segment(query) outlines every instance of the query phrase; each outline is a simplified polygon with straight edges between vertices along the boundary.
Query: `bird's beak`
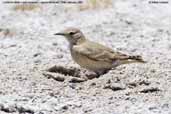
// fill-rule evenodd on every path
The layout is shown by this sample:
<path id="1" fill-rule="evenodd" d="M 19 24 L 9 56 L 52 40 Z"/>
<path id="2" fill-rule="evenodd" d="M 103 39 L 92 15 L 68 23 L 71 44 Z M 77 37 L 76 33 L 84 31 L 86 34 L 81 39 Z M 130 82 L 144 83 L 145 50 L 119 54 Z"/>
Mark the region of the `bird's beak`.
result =
<path id="1" fill-rule="evenodd" d="M 62 33 L 56 33 L 53 35 L 60 35 L 64 36 L 65 34 L 61 32 Z"/>

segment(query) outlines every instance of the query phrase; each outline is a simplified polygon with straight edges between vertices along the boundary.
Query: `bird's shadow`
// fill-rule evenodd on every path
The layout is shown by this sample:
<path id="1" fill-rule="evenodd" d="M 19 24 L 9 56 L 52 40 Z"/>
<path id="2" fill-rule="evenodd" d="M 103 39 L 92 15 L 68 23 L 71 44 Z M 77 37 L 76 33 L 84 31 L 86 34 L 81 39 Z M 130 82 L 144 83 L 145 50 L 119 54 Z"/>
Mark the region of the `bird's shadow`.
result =
<path id="1" fill-rule="evenodd" d="M 90 72 L 86 70 L 81 69 L 74 67 L 57 66 L 56 65 L 54 66 L 49 68 L 44 71 L 43 74 L 45 76 L 48 78 L 50 78 L 54 79 L 58 81 L 65 81 L 66 79 L 70 79 L 69 83 L 70 82 L 74 82 L 75 83 L 82 82 L 92 79 L 97 78 L 100 76 L 95 73 L 91 72 Z"/>

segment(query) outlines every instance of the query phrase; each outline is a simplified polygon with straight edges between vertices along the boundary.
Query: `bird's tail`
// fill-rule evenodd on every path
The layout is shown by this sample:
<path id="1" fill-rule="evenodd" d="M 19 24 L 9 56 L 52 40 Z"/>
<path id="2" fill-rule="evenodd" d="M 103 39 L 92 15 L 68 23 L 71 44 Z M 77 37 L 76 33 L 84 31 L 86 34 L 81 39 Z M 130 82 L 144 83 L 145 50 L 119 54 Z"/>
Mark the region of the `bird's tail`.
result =
<path id="1" fill-rule="evenodd" d="M 128 57 L 119 61 L 119 65 L 126 64 L 135 63 L 139 62 L 137 63 L 145 63 L 147 62 L 143 60 L 141 56 L 126 56 Z M 117 64 L 117 66 L 118 66 L 118 65 Z"/>
<path id="2" fill-rule="evenodd" d="M 142 63 L 146 63 L 147 62 L 143 60 L 141 56 L 137 55 L 138 56 L 130 56 L 127 58 L 133 61 Z"/>

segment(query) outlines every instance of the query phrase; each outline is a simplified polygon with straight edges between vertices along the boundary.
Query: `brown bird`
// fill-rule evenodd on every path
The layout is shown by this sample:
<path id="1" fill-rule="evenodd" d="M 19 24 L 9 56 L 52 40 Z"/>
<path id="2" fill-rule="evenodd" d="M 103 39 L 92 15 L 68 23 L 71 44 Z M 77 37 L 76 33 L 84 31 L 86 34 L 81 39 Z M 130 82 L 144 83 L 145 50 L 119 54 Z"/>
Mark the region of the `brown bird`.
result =
<path id="1" fill-rule="evenodd" d="M 95 72 L 95 73 L 99 75 L 107 73 L 109 70 L 123 64 L 136 63 L 134 62 L 145 63 L 141 56 L 130 56 L 119 52 L 115 52 L 111 49 L 105 46 L 95 42 L 93 42 L 85 38 L 84 34 L 78 29 L 76 28 L 71 28 L 73 27 L 69 28 L 68 28 L 61 32 L 54 34 L 57 35 L 61 35 L 65 37 L 69 42 L 69 46 L 71 54 L 72 57 L 74 61 L 82 67 Z"/>

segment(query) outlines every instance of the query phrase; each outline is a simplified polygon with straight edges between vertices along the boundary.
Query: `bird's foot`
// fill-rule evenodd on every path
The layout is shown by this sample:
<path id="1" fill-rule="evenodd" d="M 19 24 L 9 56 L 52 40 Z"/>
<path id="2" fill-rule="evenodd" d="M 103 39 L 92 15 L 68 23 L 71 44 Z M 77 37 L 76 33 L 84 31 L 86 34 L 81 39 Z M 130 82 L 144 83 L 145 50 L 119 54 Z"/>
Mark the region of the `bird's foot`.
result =
<path id="1" fill-rule="evenodd" d="M 89 79 L 87 80 L 97 78 L 97 74 L 94 72 L 88 71 L 86 70 L 82 75 L 84 79 Z"/>
<path id="2" fill-rule="evenodd" d="M 106 72 L 107 74 L 109 70 L 98 70 L 100 71 L 96 71 L 97 77 L 98 78 L 102 75 L 106 74 Z"/>

